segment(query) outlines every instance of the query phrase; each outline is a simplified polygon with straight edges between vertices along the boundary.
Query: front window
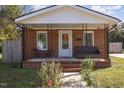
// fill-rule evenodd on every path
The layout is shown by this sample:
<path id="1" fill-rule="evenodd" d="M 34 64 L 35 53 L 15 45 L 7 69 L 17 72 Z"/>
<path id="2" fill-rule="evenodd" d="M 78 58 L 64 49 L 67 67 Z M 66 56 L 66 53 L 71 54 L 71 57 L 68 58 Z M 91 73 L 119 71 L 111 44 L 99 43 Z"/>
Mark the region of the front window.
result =
<path id="1" fill-rule="evenodd" d="M 84 45 L 87 46 L 93 46 L 94 44 L 94 36 L 92 31 L 88 32 L 84 32 Z"/>
<path id="2" fill-rule="evenodd" d="M 47 50 L 47 32 L 38 32 L 37 35 L 37 46 L 38 50 Z"/>

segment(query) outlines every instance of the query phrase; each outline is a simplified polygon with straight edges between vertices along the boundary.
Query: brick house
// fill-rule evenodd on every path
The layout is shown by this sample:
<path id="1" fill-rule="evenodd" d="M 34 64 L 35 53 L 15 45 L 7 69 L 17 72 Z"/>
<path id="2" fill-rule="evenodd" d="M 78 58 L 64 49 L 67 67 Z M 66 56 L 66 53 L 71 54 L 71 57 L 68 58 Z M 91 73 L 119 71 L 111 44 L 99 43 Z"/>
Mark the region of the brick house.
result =
<path id="1" fill-rule="evenodd" d="M 19 17 L 15 19 L 15 23 L 23 24 L 23 41 L 22 39 L 23 45 L 23 66 L 26 67 L 34 67 L 38 65 L 39 63 L 45 59 L 47 60 L 51 60 L 53 58 L 57 60 L 55 61 L 63 61 L 67 63 L 71 60 L 72 63 L 76 61 L 76 62 L 81 60 L 88 56 L 92 58 L 98 63 L 98 67 L 105 67 L 110 66 L 109 56 L 108 49 L 108 34 L 109 30 L 114 28 L 120 21 L 120 20 L 111 16 L 92 10 L 78 5 L 74 6 L 59 6 L 53 5 L 30 13 Z"/>

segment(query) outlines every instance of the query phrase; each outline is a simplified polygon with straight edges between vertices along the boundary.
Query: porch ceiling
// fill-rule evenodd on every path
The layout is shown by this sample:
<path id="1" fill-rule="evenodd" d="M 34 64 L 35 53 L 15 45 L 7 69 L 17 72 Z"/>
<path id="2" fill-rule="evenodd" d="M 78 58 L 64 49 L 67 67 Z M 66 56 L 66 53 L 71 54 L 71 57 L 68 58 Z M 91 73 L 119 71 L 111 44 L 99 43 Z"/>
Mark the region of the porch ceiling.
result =
<path id="1" fill-rule="evenodd" d="M 86 29 L 86 24 L 28 24 L 29 27 L 33 29 Z M 104 24 L 87 24 L 87 29 L 104 29 Z M 110 27 L 110 25 L 107 26 Z"/>

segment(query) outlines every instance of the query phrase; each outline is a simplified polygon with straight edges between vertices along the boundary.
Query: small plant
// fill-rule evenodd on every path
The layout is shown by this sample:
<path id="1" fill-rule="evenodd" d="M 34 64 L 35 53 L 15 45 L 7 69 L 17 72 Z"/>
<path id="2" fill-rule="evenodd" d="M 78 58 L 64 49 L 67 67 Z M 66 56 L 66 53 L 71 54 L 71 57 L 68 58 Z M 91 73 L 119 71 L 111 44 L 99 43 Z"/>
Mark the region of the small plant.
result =
<path id="1" fill-rule="evenodd" d="M 55 88 L 62 87 L 62 83 L 61 78 L 63 74 L 62 75 L 62 70 L 60 66 L 60 63 L 59 62 L 55 63 L 54 61 L 47 62 L 46 61 L 42 62 L 40 69 L 38 73 L 41 80 L 41 87 L 50 88 Z"/>
<path id="2" fill-rule="evenodd" d="M 86 58 L 82 63 L 81 68 L 83 69 L 87 69 L 94 70 L 94 63 L 92 59 L 90 58 Z"/>
<path id="3" fill-rule="evenodd" d="M 86 81 L 88 86 L 95 86 L 94 79 L 92 75 L 91 74 L 92 71 L 94 71 L 94 61 L 93 63 L 92 59 L 88 58 L 86 58 L 86 60 L 82 62 L 81 67 L 81 74 L 84 81 Z"/>

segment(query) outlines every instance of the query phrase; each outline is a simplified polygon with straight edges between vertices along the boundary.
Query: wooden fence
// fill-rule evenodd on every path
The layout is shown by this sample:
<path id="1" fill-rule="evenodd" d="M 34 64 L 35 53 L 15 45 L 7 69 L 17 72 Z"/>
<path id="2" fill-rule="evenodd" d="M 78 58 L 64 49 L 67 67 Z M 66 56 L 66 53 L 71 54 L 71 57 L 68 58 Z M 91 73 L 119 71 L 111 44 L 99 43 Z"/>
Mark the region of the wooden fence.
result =
<path id="1" fill-rule="evenodd" d="M 22 58 L 22 51 L 21 47 L 22 47 L 21 43 L 21 39 L 19 40 L 14 40 L 4 41 L 2 44 L 2 62 L 5 63 L 20 63 Z"/>
<path id="2" fill-rule="evenodd" d="M 110 43 L 109 44 L 109 52 L 112 53 L 122 53 L 122 43 L 120 42 L 113 42 L 115 43 L 112 42 Z"/>

